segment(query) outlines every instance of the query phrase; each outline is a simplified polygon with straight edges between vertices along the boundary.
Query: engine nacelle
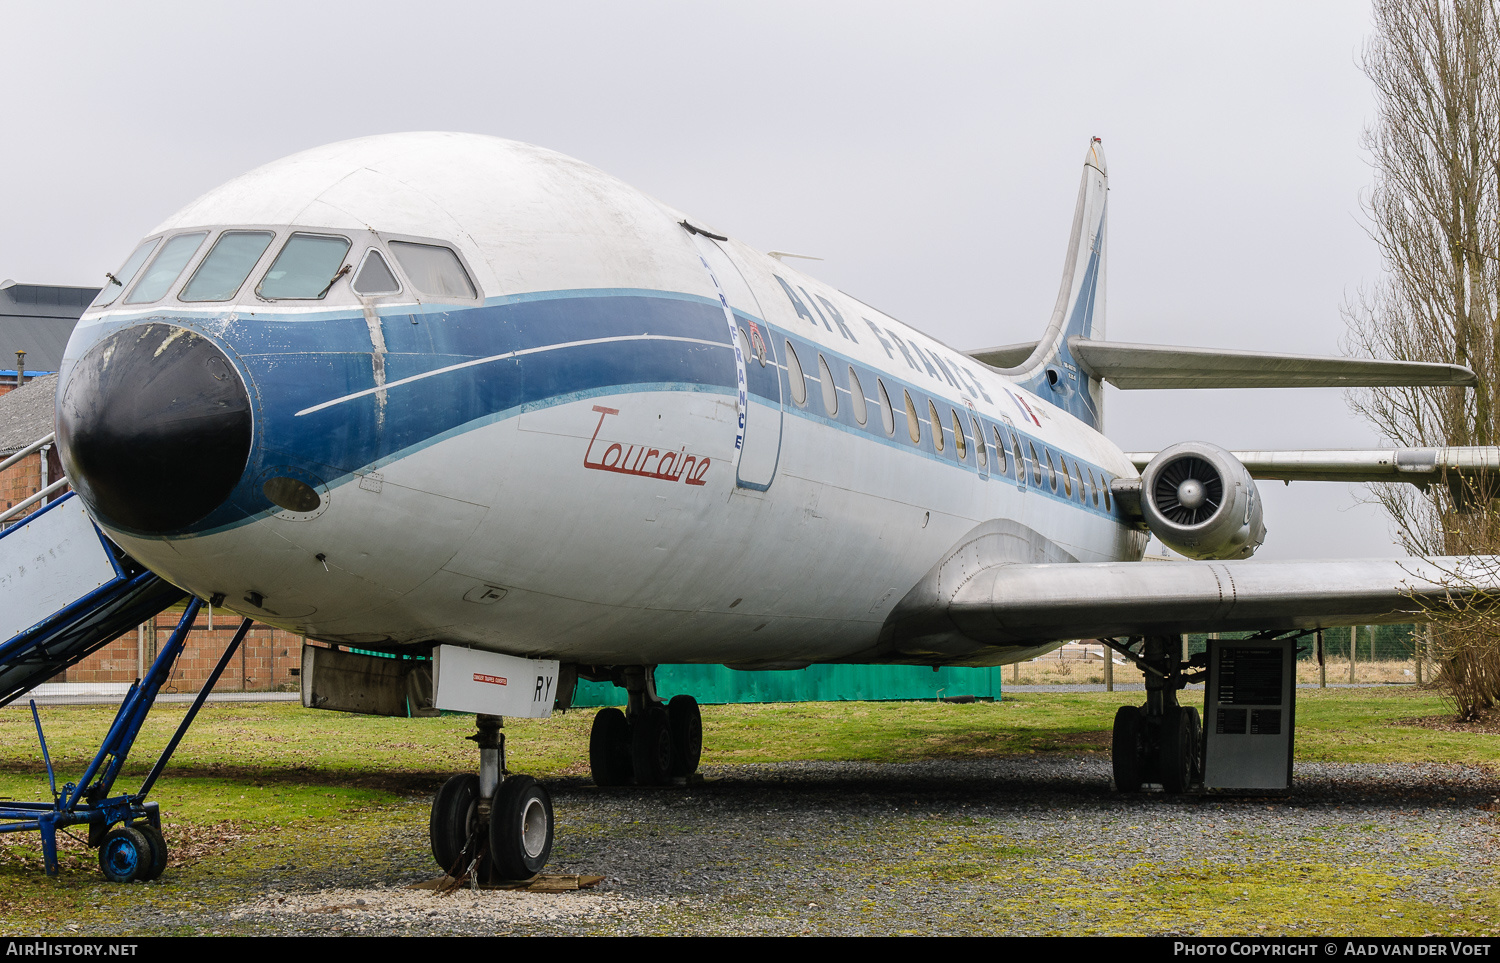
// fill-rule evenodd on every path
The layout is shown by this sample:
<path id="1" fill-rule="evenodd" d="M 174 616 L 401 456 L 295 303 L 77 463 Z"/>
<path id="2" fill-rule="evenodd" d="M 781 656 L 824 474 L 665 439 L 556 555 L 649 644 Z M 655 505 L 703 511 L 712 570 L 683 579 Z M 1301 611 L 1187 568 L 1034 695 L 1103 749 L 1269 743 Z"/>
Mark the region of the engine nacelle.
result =
<path id="1" fill-rule="evenodd" d="M 1142 473 L 1141 510 L 1149 530 L 1167 547 L 1192 559 L 1241 559 L 1250 557 L 1263 542 L 1266 533 L 1258 490 L 1247 468 L 1227 450 L 1205 442 L 1185 442 L 1169 447 L 1156 455 Z"/>

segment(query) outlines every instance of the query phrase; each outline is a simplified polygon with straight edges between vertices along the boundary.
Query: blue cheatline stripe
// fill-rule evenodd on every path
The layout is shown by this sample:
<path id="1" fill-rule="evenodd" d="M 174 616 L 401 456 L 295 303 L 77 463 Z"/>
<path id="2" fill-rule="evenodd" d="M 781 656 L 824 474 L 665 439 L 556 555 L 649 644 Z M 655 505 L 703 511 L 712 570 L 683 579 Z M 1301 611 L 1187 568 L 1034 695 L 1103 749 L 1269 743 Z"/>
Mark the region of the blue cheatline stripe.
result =
<path id="1" fill-rule="evenodd" d="M 319 320 L 238 317 L 205 325 L 188 319 L 155 318 L 192 327 L 229 349 L 256 393 L 256 449 L 240 483 L 226 503 L 188 530 L 201 534 L 242 524 L 272 509 L 259 487 L 267 470 L 281 466 L 307 472 L 334 486 L 454 436 L 526 411 L 589 398 L 639 391 L 737 392 L 738 373 L 722 303 L 712 299 L 655 292 L 610 290 L 539 293 L 468 308 L 381 317 L 381 335 L 385 343 L 379 382 L 368 322 L 361 314 Z M 918 398 L 942 398 L 858 363 L 870 416 L 865 432 L 871 439 L 916 453 L 918 449 L 884 437 L 875 390 L 877 375 L 897 397 L 907 388 Z M 747 359 L 749 393 L 779 404 L 781 368 Z M 775 346 L 791 335 L 813 355 L 822 350 L 842 368 L 850 359 L 757 320 Z M 950 456 L 933 452 L 927 431 L 921 453 L 968 469 Z M 854 427 L 846 404 L 829 422 L 848 430 Z M 811 408 L 782 407 L 809 419 Z"/>
<path id="2" fill-rule="evenodd" d="M 375 355 L 367 320 L 360 315 L 313 322 L 259 317 L 190 325 L 230 350 L 255 393 L 257 444 L 243 478 L 226 503 L 188 529 L 198 534 L 240 524 L 272 508 L 260 488 L 265 470 L 285 465 L 337 485 L 357 471 L 384 464 L 453 435 L 527 410 L 581 398 L 640 390 L 735 391 L 737 374 L 722 305 L 712 299 L 577 291 L 572 296 L 540 297 L 426 315 L 413 322 L 405 315 L 380 319 L 386 353 Z M 326 401 L 347 399 L 327 408 Z"/>

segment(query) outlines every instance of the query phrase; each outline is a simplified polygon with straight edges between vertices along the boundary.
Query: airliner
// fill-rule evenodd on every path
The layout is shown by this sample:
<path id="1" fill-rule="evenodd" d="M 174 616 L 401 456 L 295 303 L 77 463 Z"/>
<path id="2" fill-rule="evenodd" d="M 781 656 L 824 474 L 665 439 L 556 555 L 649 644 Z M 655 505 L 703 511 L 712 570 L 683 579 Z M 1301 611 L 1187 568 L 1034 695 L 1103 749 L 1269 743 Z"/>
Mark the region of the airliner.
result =
<path id="1" fill-rule="evenodd" d="M 1036 341 L 963 352 L 577 160 L 524 143 L 461 133 L 401 133 L 335 143 L 267 164 L 201 196 L 151 232 L 107 279 L 69 341 L 57 388 L 57 442 L 68 476 L 93 521 L 135 560 L 195 597 L 311 639 L 303 679 L 305 705 L 405 714 L 424 685 L 433 705 L 476 713 L 479 770 L 447 780 L 431 808 L 432 853 L 443 870 L 524 879 L 548 862 L 554 815 L 544 786 L 505 770 L 502 716 L 543 716 L 568 703 L 577 679 L 610 680 L 628 691 L 627 707 L 596 714 L 588 753 L 600 785 L 659 784 L 695 771 L 703 738 L 696 701 L 657 696 L 656 665 L 711 662 L 745 670 L 794 669 L 817 663 L 993 666 L 1031 658 L 1074 638 L 1109 638 L 1153 669 L 1154 695 L 1116 718 L 1116 781 L 1128 792 L 1148 777 L 1179 790 L 1192 779 L 1198 717 L 1174 699 L 1184 670 L 1165 641 L 1185 632 L 1301 630 L 1403 619 L 1450 591 L 1463 559 L 1247 563 L 1266 535 L 1256 478 L 1464 483 L 1500 466 L 1494 449 L 1236 453 L 1191 440 L 1157 453 L 1125 453 L 1101 433 L 1105 381 L 1124 387 L 1472 386 L 1475 375 L 1459 366 L 1297 356 L 1110 342 L 1104 338 L 1108 170 L 1099 138 L 1088 144 L 1057 305 Z M 1142 564 L 1151 534 L 1187 559 Z"/>

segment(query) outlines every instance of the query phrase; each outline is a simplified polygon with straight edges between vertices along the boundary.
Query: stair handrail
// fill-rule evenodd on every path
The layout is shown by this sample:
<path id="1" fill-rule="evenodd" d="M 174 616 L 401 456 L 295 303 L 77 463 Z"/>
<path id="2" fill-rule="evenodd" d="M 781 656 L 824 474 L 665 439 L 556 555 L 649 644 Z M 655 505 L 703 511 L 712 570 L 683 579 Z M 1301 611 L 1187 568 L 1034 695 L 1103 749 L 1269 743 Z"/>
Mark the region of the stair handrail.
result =
<path id="1" fill-rule="evenodd" d="M 67 477 L 63 476 L 29 497 L 6 510 L 0 513 L 0 527 L 38 502 L 68 486 Z M 28 456 L 55 442 L 55 430 L 0 462 L 0 473 Z"/>
<path id="2" fill-rule="evenodd" d="M 23 449 L 0 462 L 0 472 L 2 472 L 38 450 L 51 444 L 55 441 L 55 432 L 51 432 L 42 438 L 32 443 Z"/>
<path id="3" fill-rule="evenodd" d="M 31 506 L 66 487 L 69 483 L 67 478 L 63 477 L 52 483 L 0 514 L 0 525 L 22 513 Z"/>

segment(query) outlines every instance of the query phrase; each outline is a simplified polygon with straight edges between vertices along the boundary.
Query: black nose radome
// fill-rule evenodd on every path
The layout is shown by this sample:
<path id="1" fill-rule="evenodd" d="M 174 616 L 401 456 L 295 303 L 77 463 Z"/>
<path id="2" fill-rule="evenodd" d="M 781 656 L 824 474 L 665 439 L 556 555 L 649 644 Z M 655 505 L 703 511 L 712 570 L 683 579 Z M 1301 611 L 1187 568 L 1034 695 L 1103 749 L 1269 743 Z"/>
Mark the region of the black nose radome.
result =
<path id="1" fill-rule="evenodd" d="M 185 328 L 155 322 L 119 331 L 94 346 L 74 368 L 58 402 L 57 438 L 60 457 L 72 485 L 102 522 L 134 532 L 156 534 L 180 530 L 207 515 L 227 498 L 243 474 L 252 445 L 251 408 L 246 388 L 231 362 L 211 341 Z"/>

